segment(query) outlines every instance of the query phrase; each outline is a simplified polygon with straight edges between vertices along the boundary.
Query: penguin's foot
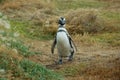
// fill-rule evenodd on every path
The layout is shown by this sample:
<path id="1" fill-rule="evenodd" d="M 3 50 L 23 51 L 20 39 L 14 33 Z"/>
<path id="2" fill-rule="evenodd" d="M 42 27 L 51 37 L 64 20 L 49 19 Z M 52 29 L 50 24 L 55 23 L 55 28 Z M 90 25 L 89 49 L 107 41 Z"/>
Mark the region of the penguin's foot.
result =
<path id="1" fill-rule="evenodd" d="M 62 60 L 61 58 L 58 62 L 58 64 L 62 64 Z"/>
<path id="2" fill-rule="evenodd" d="M 72 61 L 73 60 L 73 56 L 69 56 L 69 57 L 68 61 Z"/>
<path id="3" fill-rule="evenodd" d="M 55 63 L 57 64 L 62 64 L 62 59 L 61 59 L 57 62 Z"/>

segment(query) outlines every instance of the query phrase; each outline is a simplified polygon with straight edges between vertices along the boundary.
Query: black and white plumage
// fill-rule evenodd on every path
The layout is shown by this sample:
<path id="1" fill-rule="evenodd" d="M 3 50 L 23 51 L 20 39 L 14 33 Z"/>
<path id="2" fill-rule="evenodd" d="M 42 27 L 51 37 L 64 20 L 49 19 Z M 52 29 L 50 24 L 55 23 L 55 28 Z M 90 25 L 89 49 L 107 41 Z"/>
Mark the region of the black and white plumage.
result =
<path id="1" fill-rule="evenodd" d="M 56 35 L 51 49 L 51 52 L 54 53 L 55 44 L 56 46 L 57 44 L 57 48 L 59 56 L 59 62 L 57 63 L 61 64 L 62 62 L 62 58 L 65 57 L 69 57 L 69 60 L 72 60 L 74 52 L 75 52 L 75 46 L 68 32 L 65 28 L 65 18 L 60 18 L 58 24 L 59 22 L 59 27 Z"/>

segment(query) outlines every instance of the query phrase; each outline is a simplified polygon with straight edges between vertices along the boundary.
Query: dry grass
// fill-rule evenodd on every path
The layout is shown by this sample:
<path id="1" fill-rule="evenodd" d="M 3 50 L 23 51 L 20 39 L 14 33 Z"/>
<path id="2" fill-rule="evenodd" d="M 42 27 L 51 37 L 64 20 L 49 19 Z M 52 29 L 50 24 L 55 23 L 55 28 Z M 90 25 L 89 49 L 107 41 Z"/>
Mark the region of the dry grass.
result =
<path id="1" fill-rule="evenodd" d="M 36 1 L 30 0 L 14 0 L 12 1 L 8 1 L 1 5 L 2 10 L 6 13 L 7 11 L 11 13 L 14 11 L 14 14 L 9 14 L 9 16 L 16 18 L 21 18 L 25 20 L 31 20 L 35 25 L 40 26 L 44 26 L 46 25 L 46 21 L 49 21 L 49 26 L 54 28 L 47 29 L 49 28 L 45 29 L 47 28 L 44 29 L 47 30 L 42 32 L 47 32 L 53 34 L 55 33 L 55 29 L 57 28 L 56 24 L 55 22 L 59 19 L 55 17 L 60 14 L 61 15 L 65 14 L 64 16 L 66 17 L 67 23 L 67 28 L 71 35 L 72 34 L 84 34 L 84 32 L 93 33 L 98 33 L 108 31 L 108 32 L 119 31 L 118 27 L 116 27 L 116 24 L 119 25 L 119 21 L 107 19 L 106 17 L 102 16 L 101 17 L 103 10 L 97 9 L 85 8 L 81 8 L 74 10 L 70 10 L 66 13 L 58 13 L 58 11 L 56 10 L 58 6 L 56 5 L 54 0 L 53 0 L 49 2 L 46 0 L 45 1 L 41 0 L 34 0 Z M 109 10 L 107 14 L 106 12 L 106 15 L 110 16 L 112 15 L 107 15 L 109 14 Z M 77 2 L 76 0 L 74 1 L 71 2 Z M 116 16 L 119 15 L 118 13 Z M 56 26 L 55 28 L 53 26 Z M 110 6 L 112 5 L 111 3 Z M 67 1 L 69 0 L 65 0 Z M 87 1 L 86 2 L 87 4 Z"/>
<path id="2" fill-rule="evenodd" d="M 108 4 L 105 8 L 105 9 L 114 10 L 118 10 L 119 12 L 120 8 L 120 4 L 119 6 L 120 2 L 120 0 L 97 0 L 101 2 L 106 2 Z"/>
<path id="3" fill-rule="evenodd" d="M 99 15 L 99 11 L 96 9 L 78 9 L 76 10 L 71 10 L 67 13 L 64 15 L 66 19 L 66 23 L 67 21 L 66 26 L 66 27 L 68 30 L 70 34 L 84 34 L 84 32 L 93 33 L 99 32 L 103 30 L 105 26 L 104 24 L 105 22 L 103 18 Z M 60 18 L 54 18 L 52 21 L 50 18 L 51 23 L 55 22 Z M 50 33 L 54 33 L 54 31 L 55 31 L 56 27 L 55 28 L 54 30 L 54 28 L 54 27 L 53 28 L 52 27 L 53 31 L 52 30 L 49 31 Z M 57 26 L 55 25 L 56 24 L 57 24 L 56 22 L 55 24 L 51 25 L 49 26 L 51 26 Z M 47 30 L 46 31 L 47 33 Z"/>
<path id="4" fill-rule="evenodd" d="M 43 23 L 41 24 L 46 23 L 44 22 L 48 19 L 47 18 L 54 14 L 55 4 L 54 6 L 53 2 L 49 2 L 42 0 L 34 0 L 36 1 L 30 0 L 13 0 L 11 1 L 7 1 L 2 4 L 0 4 L 0 8 L 3 13 L 5 14 L 9 14 L 8 17 L 11 17 L 15 19 L 21 19 L 21 18 L 25 20 L 29 20 L 35 22 L 35 24 L 39 24 Z"/>
<path id="5" fill-rule="evenodd" d="M 20 4 L 18 3 L 8 2 L 10 3 L 3 4 L 5 5 L 1 8 L 5 10 L 6 9 L 20 9 Z"/>
<path id="6" fill-rule="evenodd" d="M 105 20 L 101 17 L 98 10 L 96 9 L 80 9 L 73 11 L 73 10 L 67 13 L 66 16 L 67 22 L 71 27 L 69 29 L 70 31 L 69 32 L 75 33 L 79 33 L 77 34 L 86 32 L 91 33 L 96 33 L 102 31 L 105 27 L 106 23 L 105 25 Z"/>
<path id="7" fill-rule="evenodd" d="M 22 7 L 20 3 L 18 2 L 9 1 L 9 2 L 4 3 L 2 7 L 0 7 L 4 10 L 11 9 L 15 9 L 19 10 L 20 8 L 21 7 Z"/>
<path id="8" fill-rule="evenodd" d="M 54 8 L 54 4 L 51 3 L 53 2 L 47 3 L 46 1 L 40 0 L 34 0 L 36 1 L 30 0 L 19 0 L 15 1 L 17 0 L 13 0 L 11 1 L 7 1 L 3 3 L 5 4 L 2 4 L 2 9 L 19 9 L 24 7 L 28 7 L 32 5 L 32 6 L 38 8 L 36 9 L 40 9 L 45 8 L 43 9 L 47 8 L 52 9 Z"/>
<path id="9" fill-rule="evenodd" d="M 100 14 L 100 12 L 96 9 L 78 9 L 76 10 L 72 10 L 68 11 L 65 15 L 66 19 L 67 24 L 66 22 L 66 27 L 70 34 L 84 34 L 84 32 L 93 33 L 97 33 L 102 31 L 106 26 L 107 25 L 105 20 L 104 19 Z M 51 28 L 51 31 L 49 32 L 53 33 L 55 29 Z M 54 22 L 56 20 L 55 18 Z"/>
<path id="10" fill-rule="evenodd" d="M 93 64 L 95 65 L 91 65 L 87 70 L 86 68 L 86 74 L 89 76 L 98 76 L 97 80 L 109 80 L 107 79 L 112 80 L 119 80 L 120 78 L 119 74 L 120 76 L 120 60 L 118 56 L 118 58 L 110 59 L 106 64 L 104 63 L 103 65 L 103 63 L 100 65 L 97 64 L 97 66 L 94 62 Z M 97 79 L 92 79 L 95 80 Z"/>
<path id="11" fill-rule="evenodd" d="M 22 55 L 19 54 L 17 50 L 18 49 L 8 49 L 5 45 L 1 45 L 0 48 L 0 55 L 2 53 L 3 55 L 3 53 L 7 55 L 12 58 L 19 60 L 19 61 L 23 59 Z"/>

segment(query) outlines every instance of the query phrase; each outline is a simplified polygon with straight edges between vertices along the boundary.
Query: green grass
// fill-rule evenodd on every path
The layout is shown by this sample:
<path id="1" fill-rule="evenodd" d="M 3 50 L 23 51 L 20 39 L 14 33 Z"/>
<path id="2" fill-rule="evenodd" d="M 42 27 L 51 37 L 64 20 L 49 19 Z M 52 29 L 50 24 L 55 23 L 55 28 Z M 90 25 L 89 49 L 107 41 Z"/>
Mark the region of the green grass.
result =
<path id="1" fill-rule="evenodd" d="M 5 78 L 4 78 L 0 78 L 0 80 L 9 80 Z"/>
<path id="2" fill-rule="evenodd" d="M 24 44 L 23 42 L 19 41 L 10 41 L 8 42 L 12 45 L 8 46 L 13 49 L 17 49 L 21 55 L 25 56 L 26 57 L 31 56 L 36 54 L 40 54 L 40 52 L 36 52 L 30 51 L 29 47 L 25 45 Z"/>
<path id="3" fill-rule="evenodd" d="M 6 0 L 0 0 L 0 3 L 4 2 Z"/>
<path id="4" fill-rule="evenodd" d="M 81 44 L 88 45 L 89 46 L 90 44 L 90 46 L 95 44 L 99 44 L 103 46 L 107 46 L 118 47 L 120 46 L 120 32 L 117 33 L 117 32 L 110 33 L 106 32 L 107 33 L 103 32 L 105 33 L 91 34 L 87 34 L 89 33 L 82 35 L 84 36 L 78 35 L 72 35 L 76 37 L 74 38 L 78 39 L 76 40 L 83 43 Z"/>
<path id="5" fill-rule="evenodd" d="M 65 1 L 56 0 L 55 2 L 58 9 L 63 10 L 75 9 L 80 8 L 101 8 L 106 6 L 106 3 L 93 0 L 87 1 L 89 0 L 85 1 L 87 0 L 78 0 L 74 1 L 70 0 L 69 2 L 69 0 Z"/>
<path id="6" fill-rule="evenodd" d="M 101 12 L 103 17 L 108 18 L 112 20 L 120 21 L 120 12 L 115 11 L 117 12 L 109 11 L 103 11 Z"/>
<path id="7" fill-rule="evenodd" d="M 30 24 L 28 21 L 20 21 L 14 20 L 10 20 L 11 28 L 12 31 L 15 32 L 17 31 L 18 32 L 23 35 L 27 35 L 25 34 L 29 33 L 31 32 L 28 32 L 27 28 L 31 25 Z"/>
<path id="8" fill-rule="evenodd" d="M 44 34 L 44 33 L 42 29 L 43 29 L 43 25 L 42 24 L 38 25 L 35 24 L 29 21 L 20 21 L 10 20 L 10 21 L 12 28 L 13 33 L 14 32 L 18 32 L 24 36 L 32 39 L 45 40 L 50 40 L 50 39 L 54 37 L 50 34 L 46 34 L 48 35 Z"/>
<path id="9" fill-rule="evenodd" d="M 100 34 L 93 36 L 91 36 L 91 39 L 96 41 L 97 42 L 103 43 L 107 43 L 107 44 L 115 47 L 116 46 L 120 46 L 120 33 L 102 33 L 104 34 Z"/>
<path id="10" fill-rule="evenodd" d="M 101 14 L 107 21 L 109 23 L 110 21 L 110 25 L 113 25 L 116 29 L 117 27 L 119 31 L 120 29 L 120 12 L 115 11 L 117 12 L 109 11 L 102 11 Z"/>
<path id="11" fill-rule="evenodd" d="M 30 46 L 26 46 L 22 40 L 21 41 L 20 37 L 14 37 L 14 32 L 10 31 L 6 31 L 3 29 L 4 32 L 0 33 L 1 36 L 0 39 L 1 37 L 0 42 L 1 46 L 3 44 L 7 46 L 7 47 L 11 49 L 15 49 L 22 55 L 26 57 L 37 54 L 40 54 L 40 52 L 36 52 L 30 51 Z"/>
<path id="12" fill-rule="evenodd" d="M 1 73 L 0 75 L 3 79 L 4 78 L 8 79 L 7 76 L 11 75 L 15 77 L 22 76 L 23 74 L 21 68 L 19 66 L 19 61 L 11 56 L 12 55 L 8 55 L 7 53 L 0 52 L 0 61 L 3 61 L 1 62 L 0 63 L 0 69 L 2 69 L 5 71 L 4 75 L 6 76 L 2 77 Z M 12 72 L 9 72 L 10 71 Z"/>
<path id="13" fill-rule="evenodd" d="M 28 60 L 22 60 L 24 61 L 20 61 L 22 62 L 20 63 L 22 67 L 23 68 L 25 73 L 28 73 L 25 75 L 27 75 L 33 80 L 63 80 L 63 77 L 58 74 L 53 72 L 54 71 L 49 70 L 43 66 L 39 64 L 37 64 Z"/>
<path id="14" fill-rule="evenodd" d="M 6 72 L 2 74 L 6 75 L 4 76 L 0 74 L 1 80 L 4 79 L 2 80 L 7 79 L 5 80 L 9 79 L 11 80 L 12 78 L 13 76 L 14 78 L 15 79 L 24 80 L 28 79 L 26 80 L 64 80 L 63 77 L 62 75 L 61 77 L 61 75 L 50 70 L 46 68 L 40 64 L 38 64 L 26 59 L 24 59 L 20 61 L 16 58 L 15 58 L 7 53 L 0 52 L 0 61 L 3 61 L 1 62 L 0 63 L 0 69 L 2 69 Z"/>
<path id="15" fill-rule="evenodd" d="M 19 53 L 25 57 L 31 56 L 36 54 L 40 54 L 40 52 L 36 52 L 30 51 L 30 50 L 29 46 L 24 45 L 24 43 L 23 42 L 19 40 L 13 41 L 14 40 L 11 40 L 7 41 L 2 41 L 2 44 L 6 44 L 8 48 L 9 47 L 11 49 L 16 49 Z M 9 44 L 9 45 L 8 46 L 8 44 Z"/>
<path id="16" fill-rule="evenodd" d="M 26 36 L 28 37 L 30 35 L 29 32 L 32 28 L 32 24 L 28 23 L 30 22 L 16 21 L 11 21 L 11 26 L 13 27 L 8 30 L 0 26 L 0 29 L 4 31 L 0 33 L 0 45 L 3 45 L 0 48 L 0 70 L 4 70 L 4 73 L 0 72 L 0 80 L 6 80 L 10 79 L 10 80 L 14 79 L 23 80 L 64 80 L 62 75 L 61 75 L 50 70 L 40 64 L 36 63 L 26 59 L 26 57 L 31 56 L 35 54 L 41 53 L 39 52 L 35 52 L 31 51 L 29 46 L 26 46 L 22 40 L 21 41 L 21 36 L 19 36 L 15 37 L 14 34 L 16 32 L 20 33 L 20 35 Z M 36 34 L 40 32 L 38 28 L 34 29 L 38 32 L 32 32 Z M 47 39 L 48 35 L 45 36 L 47 37 L 43 36 L 44 39 Z M 42 35 L 35 35 L 37 36 L 33 36 L 33 37 L 37 37 Z M 15 50 L 17 51 L 13 51 L 13 49 Z"/>

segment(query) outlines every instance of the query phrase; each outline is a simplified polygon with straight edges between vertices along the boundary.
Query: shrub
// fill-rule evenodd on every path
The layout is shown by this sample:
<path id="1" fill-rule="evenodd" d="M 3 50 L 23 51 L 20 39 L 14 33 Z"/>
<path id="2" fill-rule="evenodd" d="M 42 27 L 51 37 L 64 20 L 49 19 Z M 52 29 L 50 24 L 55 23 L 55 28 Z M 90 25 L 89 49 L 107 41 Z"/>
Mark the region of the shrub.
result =
<path id="1" fill-rule="evenodd" d="M 102 19 L 98 13 L 99 12 L 95 9 L 79 9 L 77 10 L 73 11 L 75 10 L 73 10 L 69 12 L 64 16 L 66 16 L 67 24 L 69 24 L 70 27 L 69 28 L 70 31 L 69 32 L 75 33 L 79 33 L 77 34 L 86 32 L 90 33 L 94 33 L 102 31 L 104 28 L 104 19 Z"/>

